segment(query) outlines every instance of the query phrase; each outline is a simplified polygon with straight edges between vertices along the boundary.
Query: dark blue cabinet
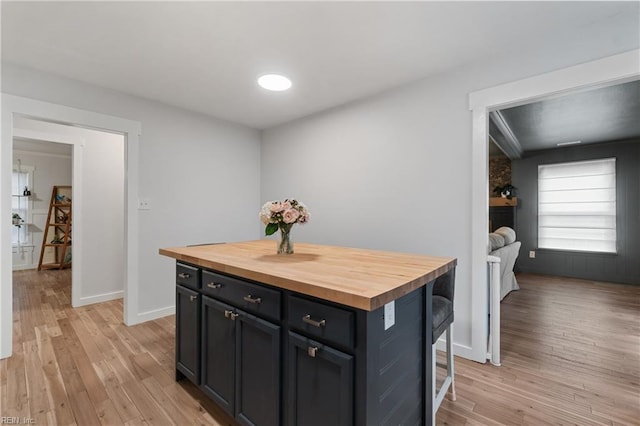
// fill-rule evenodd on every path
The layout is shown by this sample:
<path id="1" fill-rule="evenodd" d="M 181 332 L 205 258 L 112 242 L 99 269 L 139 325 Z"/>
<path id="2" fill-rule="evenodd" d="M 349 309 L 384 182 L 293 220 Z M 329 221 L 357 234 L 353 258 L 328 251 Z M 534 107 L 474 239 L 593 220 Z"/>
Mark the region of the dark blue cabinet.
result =
<path id="1" fill-rule="evenodd" d="M 233 416 L 235 412 L 235 378 L 236 336 L 236 321 L 231 319 L 232 307 L 205 296 L 202 297 L 202 366 L 201 385 L 204 392 L 226 411 Z"/>
<path id="2" fill-rule="evenodd" d="M 207 296 L 202 296 L 202 371 L 201 384 L 203 391 L 221 407 L 241 423 L 247 425 L 280 425 L 280 326 L 268 322 Z"/>
<path id="3" fill-rule="evenodd" d="M 280 420 L 281 382 L 281 360 L 280 339 L 281 327 L 238 310 L 236 342 L 236 417 L 240 424 L 277 426 L 281 424 Z"/>
<path id="4" fill-rule="evenodd" d="M 353 383 L 354 379 L 353 364 L 353 356 L 297 334 L 290 332 L 288 339 L 287 402 L 287 425 L 323 426 L 327 425 L 342 426 L 348 426 L 354 424 L 353 406 Z"/>
<path id="5" fill-rule="evenodd" d="M 194 383 L 199 385 L 200 377 L 200 358 L 199 354 L 200 346 L 200 320 L 201 298 L 200 294 L 181 285 L 176 285 L 176 344 L 175 348 L 176 364 L 176 378 L 181 379 L 180 375 L 186 377 Z"/>
<path id="6" fill-rule="evenodd" d="M 357 309 L 286 290 L 190 265 L 177 264 L 176 314 L 176 380 L 186 377 L 201 388 L 203 392 L 243 425 L 274 426 L 310 426 L 431 424 L 431 338 L 425 339 L 425 330 L 431 333 L 432 282 L 394 300 L 395 323 L 385 326 L 384 307 L 371 311 Z"/>

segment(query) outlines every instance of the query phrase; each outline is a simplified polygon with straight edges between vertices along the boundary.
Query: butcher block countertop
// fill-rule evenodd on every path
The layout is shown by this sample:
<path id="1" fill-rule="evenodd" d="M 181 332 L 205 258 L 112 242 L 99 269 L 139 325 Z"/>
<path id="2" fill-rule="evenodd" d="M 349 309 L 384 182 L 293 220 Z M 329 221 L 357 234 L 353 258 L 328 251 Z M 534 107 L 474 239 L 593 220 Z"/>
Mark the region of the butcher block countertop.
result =
<path id="1" fill-rule="evenodd" d="M 295 243 L 293 255 L 276 255 L 277 242 L 271 239 L 243 242 L 160 249 L 160 254 L 191 264 L 300 293 L 363 310 L 372 311 L 423 286 L 456 266 L 457 259 L 450 258 L 362 249 L 301 243 Z"/>

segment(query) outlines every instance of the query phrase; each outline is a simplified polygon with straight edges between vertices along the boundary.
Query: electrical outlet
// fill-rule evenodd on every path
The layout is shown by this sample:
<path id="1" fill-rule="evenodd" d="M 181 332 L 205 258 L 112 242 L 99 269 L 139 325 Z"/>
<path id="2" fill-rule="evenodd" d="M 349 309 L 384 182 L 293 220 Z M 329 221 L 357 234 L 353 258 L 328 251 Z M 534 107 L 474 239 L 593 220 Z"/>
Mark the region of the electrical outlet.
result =
<path id="1" fill-rule="evenodd" d="M 138 210 L 150 210 L 151 208 L 151 203 L 150 199 L 138 199 Z"/>
<path id="2" fill-rule="evenodd" d="M 533 259 L 536 258 L 536 252 L 532 250 L 533 251 L 529 251 L 529 258 Z"/>
<path id="3" fill-rule="evenodd" d="M 395 323 L 395 301 L 392 301 L 384 305 L 384 330 L 386 330 L 393 326 Z"/>

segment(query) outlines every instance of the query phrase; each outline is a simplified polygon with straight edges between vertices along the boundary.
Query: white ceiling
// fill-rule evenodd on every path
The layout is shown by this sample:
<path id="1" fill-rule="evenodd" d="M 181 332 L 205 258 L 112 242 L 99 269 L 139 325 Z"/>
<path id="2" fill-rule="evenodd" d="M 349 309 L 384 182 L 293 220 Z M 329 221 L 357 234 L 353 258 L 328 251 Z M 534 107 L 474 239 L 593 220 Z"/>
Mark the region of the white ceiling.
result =
<path id="1" fill-rule="evenodd" d="M 640 2 L 315 2 L 37 2 L 12 2 L 2 1 L 2 60 L 170 104 L 258 128 L 270 127 L 434 74 L 467 64 L 523 51 L 558 52 L 582 42 L 594 42 L 605 32 L 619 39 L 621 50 L 638 47 Z M 255 82 L 259 75 L 273 72 L 283 73 L 291 78 L 294 86 L 290 91 L 277 93 L 264 91 Z"/>

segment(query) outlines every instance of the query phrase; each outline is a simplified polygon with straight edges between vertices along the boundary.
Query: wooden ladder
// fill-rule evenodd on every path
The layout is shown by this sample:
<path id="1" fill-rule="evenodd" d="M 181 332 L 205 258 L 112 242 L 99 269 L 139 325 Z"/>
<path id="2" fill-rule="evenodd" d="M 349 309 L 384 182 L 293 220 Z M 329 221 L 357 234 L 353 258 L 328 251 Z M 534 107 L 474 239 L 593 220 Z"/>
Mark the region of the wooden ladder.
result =
<path id="1" fill-rule="evenodd" d="M 71 200 L 72 186 L 53 186 L 52 194 L 42 242 L 42 246 L 38 266 L 38 271 L 45 269 L 62 269 L 71 267 L 71 239 L 72 207 Z M 45 254 L 47 254 L 47 263 L 42 263 L 45 259 Z"/>

